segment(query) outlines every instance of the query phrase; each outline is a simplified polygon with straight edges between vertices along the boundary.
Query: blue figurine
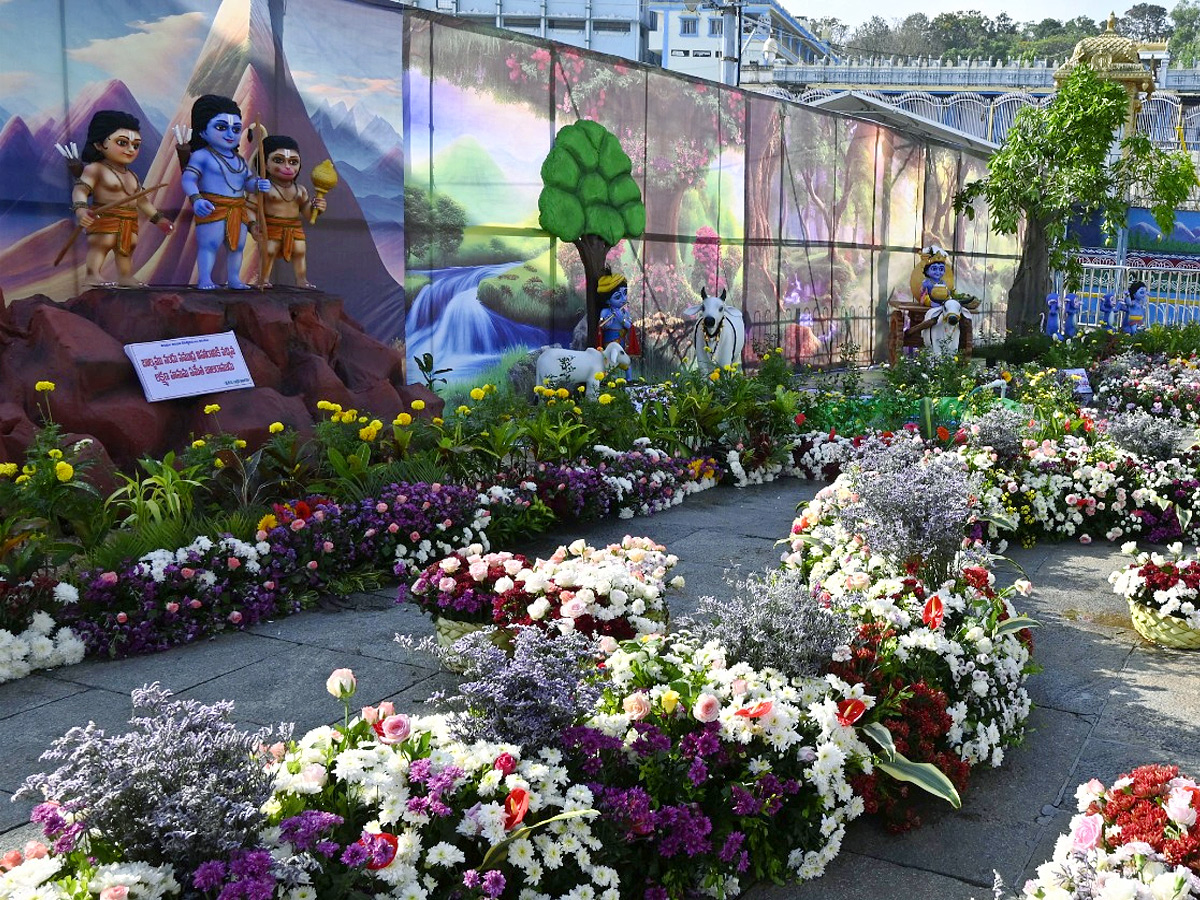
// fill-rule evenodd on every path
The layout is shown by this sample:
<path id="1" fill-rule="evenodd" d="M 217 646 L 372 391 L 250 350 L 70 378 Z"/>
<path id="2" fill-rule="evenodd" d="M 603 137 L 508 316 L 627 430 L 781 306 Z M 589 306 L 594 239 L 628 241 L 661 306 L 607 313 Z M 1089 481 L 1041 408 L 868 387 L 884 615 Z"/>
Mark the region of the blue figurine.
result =
<path id="1" fill-rule="evenodd" d="M 1063 327 L 1064 339 L 1070 339 L 1075 337 L 1078 331 L 1078 321 L 1081 305 L 1079 298 L 1073 291 L 1065 295 L 1063 309 L 1064 314 Z"/>
<path id="2" fill-rule="evenodd" d="M 1112 332 L 1115 327 L 1115 316 L 1117 309 L 1117 303 L 1114 303 L 1113 293 L 1106 293 L 1100 298 L 1098 306 L 1098 324 L 1105 331 Z"/>
<path id="3" fill-rule="evenodd" d="M 603 350 L 610 342 L 617 341 L 630 357 L 640 356 L 640 346 L 633 318 L 628 308 L 627 283 L 624 275 L 607 273 L 598 280 L 598 292 L 607 304 L 599 316 L 599 336 L 598 349 Z M 628 380 L 631 376 L 630 369 L 625 369 L 625 376 Z"/>
<path id="4" fill-rule="evenodd" d="M 1148 289 L 1144 282 L 1136 281 L 1130 284 L 1126 298 L 1122 300 L 1120 307 L 1124 314 L 1121 329 L 1125 334 L 1133 334 L 1145 327 L 1148 304 Z"/>
<path id="5" fill-rule="evenodd" d="M 1052 292 L 1047 298 L 1047 303 L 1048 309 L 1044 319 L 1044 324 L 1043 328 L 1044 332 L 1055 340 L 1061 340 L 1060 333 L 1060 300 L 1057 293 Z"/>

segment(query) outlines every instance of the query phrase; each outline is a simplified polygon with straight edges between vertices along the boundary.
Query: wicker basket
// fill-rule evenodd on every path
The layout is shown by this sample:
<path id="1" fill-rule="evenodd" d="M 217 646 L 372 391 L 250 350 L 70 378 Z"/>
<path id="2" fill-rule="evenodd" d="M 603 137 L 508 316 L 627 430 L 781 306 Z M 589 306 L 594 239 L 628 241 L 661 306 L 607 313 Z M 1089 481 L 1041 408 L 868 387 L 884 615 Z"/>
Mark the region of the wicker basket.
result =
<path id="1" fill-rule="evenodd" d="M 472 633 L 490 626 L 485 624 L 462 621 L 438 616 L 434 618 L 435 636 L 438 646 L 449 652 L 456 641 Z M 491 632 L 490 639 L 494 645 L 507 652 L 511 652 L 513 645 L 512 633 L 504 629 L 498 628 Z M 453 671 L 461 673 L 466 667 L 450 657 L 444 660 L 446 666 Z"/>
<path id="2" fill-rule="evenodd" d="M 1157 609 L 1129 600 L 1131 618 L 1135 629 L 1145 639 L 1161 646 L 1176 649 L 1200 650 L 1200 630 L 1193 629 L 1183 619 L 1168 615 L 1163 615 Z"/>

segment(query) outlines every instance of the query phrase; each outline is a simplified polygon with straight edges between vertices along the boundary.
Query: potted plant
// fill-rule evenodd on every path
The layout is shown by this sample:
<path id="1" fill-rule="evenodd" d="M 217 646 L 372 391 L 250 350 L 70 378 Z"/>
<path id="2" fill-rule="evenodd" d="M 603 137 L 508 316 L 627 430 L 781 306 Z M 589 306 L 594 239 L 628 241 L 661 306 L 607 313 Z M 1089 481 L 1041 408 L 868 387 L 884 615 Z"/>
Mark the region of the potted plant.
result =
<path id="1" fill-rule="evenodd" d="M 1134 627 L 1145 639 L 1165 647 L 1180 649 L 1200 649 L 1200 559 L 1184 557 L 1182 543 L 1174 543 L 1167 548 L 1167 553 L 1138 552 L 1134 541 L 1123 545 L 1123 552 L 1135 557 L 1134 562 L 1111 574 L 1109 579 L 1115 592 L 1127 598 Z"/>

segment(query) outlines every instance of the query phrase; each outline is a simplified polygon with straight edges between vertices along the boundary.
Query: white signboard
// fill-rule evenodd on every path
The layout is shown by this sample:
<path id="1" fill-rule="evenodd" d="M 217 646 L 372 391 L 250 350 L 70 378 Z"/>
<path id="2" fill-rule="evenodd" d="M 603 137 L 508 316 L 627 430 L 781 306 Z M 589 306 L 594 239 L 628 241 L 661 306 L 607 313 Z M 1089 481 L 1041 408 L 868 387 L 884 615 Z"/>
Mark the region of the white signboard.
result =
<path id="1" fill-rule="evenodd" d="M 1093 394 L 1088 375 L 1086 370 L 1081 368 L 1074 369 L 1064 369 L 1063 373 L 1074 381 L 1074 392 L 1089 397 Z"/>
<path id="2" fill-rule="evenodd" d="M 253 387 L 254 383 L 246 365 L 233 331 L 223 333 L 179 338 L 164 341 L 135 343 L 124 347 L 135 368 L 146 398 L 150 402 Z"/>

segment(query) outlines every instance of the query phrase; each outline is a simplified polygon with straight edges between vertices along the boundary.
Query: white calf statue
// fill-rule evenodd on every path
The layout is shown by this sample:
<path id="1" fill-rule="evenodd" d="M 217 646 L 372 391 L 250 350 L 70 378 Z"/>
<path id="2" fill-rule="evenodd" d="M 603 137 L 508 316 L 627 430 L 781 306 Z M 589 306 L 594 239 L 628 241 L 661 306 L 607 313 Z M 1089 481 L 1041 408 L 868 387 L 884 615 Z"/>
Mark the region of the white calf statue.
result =
<path id="1" fill-rule="evenodd" d="M 940 304 L 935 304 L 926 312 L 923 322 L 918 327 L 922 329 L 922 339 L 926 347 L 936 356 L 957 354 L 960 348 L 961 335 L 959 326 L 962 320 L 971 321 L 971 313 L 962 307 L 958 300 L 951 298 Z"/>
<path id="2" fill-rule="evenodd" d="M 722 290 L 719 297 L 709 295 L 702 287 L 700 291 L 701 302 L 687 307 L 683 312 L 686 318 L 698 317 L 693 332 L 693 358 L 697 367 L 702 373 L 707 374 L 717 368 L 741 362 L 745 341 L 745 327 L 741 310 L 726 305 L 726 291 Z"/>
<path id="3" fill-rule="evenodd" d="M 595 399 L 599 392 L 599 380 L 596 376 L 614 368 L 625 369 L 631 365 L 631 360 L 618 341 L 608 343 L 603 351 L 593 348 L 580 351 L 548 348 L 539 355 L 536 366 L 536 385 L 564 386 L 584 384 L 586 388 L 585 395 L 590 399 Z"/>

